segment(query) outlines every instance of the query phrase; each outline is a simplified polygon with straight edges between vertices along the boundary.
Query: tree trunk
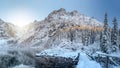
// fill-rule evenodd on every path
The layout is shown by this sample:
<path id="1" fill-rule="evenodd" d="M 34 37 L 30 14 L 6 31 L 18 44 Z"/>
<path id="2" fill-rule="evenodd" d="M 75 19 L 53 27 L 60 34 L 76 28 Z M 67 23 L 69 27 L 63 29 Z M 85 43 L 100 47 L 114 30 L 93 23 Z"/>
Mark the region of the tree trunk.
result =
<path id="1" fill-rule="evenodd" d="M 107 55 L 106 60 L 106 68 L 108 68 L 109 62 L 109 57 Z"/>

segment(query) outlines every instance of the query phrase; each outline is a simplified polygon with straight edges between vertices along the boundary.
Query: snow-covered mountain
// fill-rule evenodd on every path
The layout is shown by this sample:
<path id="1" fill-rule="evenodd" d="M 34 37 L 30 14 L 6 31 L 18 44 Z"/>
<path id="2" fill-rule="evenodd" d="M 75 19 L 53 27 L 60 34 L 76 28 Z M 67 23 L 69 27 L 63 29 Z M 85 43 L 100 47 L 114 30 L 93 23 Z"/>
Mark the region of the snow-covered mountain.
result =
<path id="1" fill-rule="evenodd" d="M 102 29 L 103 24 L 92 17 L 89 17 L 76 11 L 68 12 L 64 9 L 62 8 L 58 10 L 56 10 L 54 11 L 49 14 L 44 20 L 40 21 L 35 21 L 26 26 L 26 30 L 24 30 L 24 33 L 19 40 L 18 44 L 32 46 L 42 46 L 47 47 L 56 46 L 60 45 L 60 47 L 64 47 L 64 45 L 69 45 L 71 43 L 70 38 L 70 33 L 73 33 L 74 37 L 74 42 L 79 44 L 80 45 L 82 41 L 81 38 L 82 40 L 82 33 L 83 31 L 81 30 L 85 30 L 89 29 L 95 31 L 101 31 Z"/>

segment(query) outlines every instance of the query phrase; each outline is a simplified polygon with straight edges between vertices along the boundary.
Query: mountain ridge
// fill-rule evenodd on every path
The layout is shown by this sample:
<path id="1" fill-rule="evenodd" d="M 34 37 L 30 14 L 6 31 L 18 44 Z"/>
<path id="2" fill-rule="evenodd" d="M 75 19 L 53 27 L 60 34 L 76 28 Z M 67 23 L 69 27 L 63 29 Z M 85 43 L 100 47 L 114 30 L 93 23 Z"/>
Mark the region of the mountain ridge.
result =
<path id="1" fill-rule="evenodd" d="M 54 40 L 54 39 L 59 37 L 60 35 L 61 39 L 60 40 L 67 38 L 68 39 L 67 35 L 69 35 L 69 33 L 74 32 L 74 35 L 78 36 L 74 38 L 79 38 L 80 35 L 75 35 L 77 34 L 81 34 L 80 31 L 80 30 L 84 30 L 89 29 L 96 31 L 96 30 L 101 31 L 102 29 L 103 24 L 95 19 L 91 17 L 85 16 L 84 14 L 80 14 L 79 12 L 75 10 L 71 12 L 67 12 L 65 9 L 61 8 L 57 10 L 55 10 L 48 15 L 44 20 L 40 21 L 34 21 L 34 22 L 29 24 L 24 27 L 25 28 L 27 29 L 24 29 L 20 31 L 19 31 L 17 27 L 16 28 L 14 24 L 11 28 L 14 37 L 12 38 L 16 37 L 15 40 L 18 40 L 17 45 L 26 45 L 33 46 L 48 45 L 48 43 L 52 42 L 54 42 L 50 40 Z M 6 28 L 5 26 L 4 28 Z M 9 30 L 8 32 L 10 32 Z M 61 43 L 60 41 L 59 43 Z M 12 30 L 13 29 L 15 30 Z"/>
<path id="2" fill-rule="evenodd" d="M 50 47 L 53 45 L 50 43 L 56 43 L 58 40 L 59 37 L 59 41 L 62 40 L 67 39 L 67 41 L 69 37 L 67 36 L 72 32 L 73 32 L 75 33 L 73 34 L 77 36 L 74 38 L 80 38 L 79 40 L 81 40 L 81 31 L 80 33 L 81 30 L 85 30 L 89 29 L 95 31 L 102 31 L 103 27 L 102 29 L 103 24 L 95 19 L 91 17 L 86 16 L 83 14 L 81 14 L 76 11 L 70 12 L 68 12 L 64 9 L 62 8 L 58 10 L 55 10 L 48 15 L 44 20 L 40 21 L 36 21 L 32 23 L 29 25 L 28 24 L 28 28 L 30 26 L 30 29 L 26 30 L 27 34 L 23 35 L 22 40 L 21 38 L 19 43 L 23 45 L 25 44 L 25 45 L 36 46 L 42 46 L 40 45 L 47 47 L 51 46 Z M 58 45 L 62 42 L 57 42 L 59 43 L 55 45 Z M 76 35 L 78 34 L 80 34 L 80 35 Z M 26 44 L 27 42 L 29 44 Z M 33 27 L 35 28 L 32 28 Z"/>

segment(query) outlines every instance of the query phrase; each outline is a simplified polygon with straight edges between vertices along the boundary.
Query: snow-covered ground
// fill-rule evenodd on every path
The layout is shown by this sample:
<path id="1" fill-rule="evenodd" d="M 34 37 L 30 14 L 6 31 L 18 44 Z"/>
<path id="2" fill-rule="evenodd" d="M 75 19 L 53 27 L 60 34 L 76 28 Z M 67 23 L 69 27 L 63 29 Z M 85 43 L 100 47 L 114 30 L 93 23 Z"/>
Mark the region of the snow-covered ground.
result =
<path id="1" fill-rule="evenodd" d="M 80 53 L 79 61 L 77 67 L 78 68 L 102 68 L 99 63 L 96 62 L 89 59 L 87 55 L 84 53 Z"/>
<path id="2" fill-rule="evenodd" d="M 90 54 L 89 50 L 93 48 L 93 49 L 97 48 L 95 47 L 97 44 L 96 42 L 95 44 L 84 47 L 88 52 L 80 50 L 78 50 L 74 51 L 70 49 L 63 48 L 59 47 L 63 45 L 62 43 L 57 47 L 53 47 L 49 49 L 46 49 L 41 52 L 36 54 L 37 56 L 42 55 L 58 56 L 65 57 L 75 58 L 79 55 L 77 54 L 80 53 L 79 61 L 77 66 L 75 67 L 78 68 L 102 68 L 99 63 L 98 63 L 95 61 L 91 60 L 89 56 L 85 54 L 89 52 Z M 9 47 L 6 45 L 7 40 L 0 40 L 0 56 L 7 55 L 13 55 L 8 53 L 10 51 L 15 51 L 13 50 L 17 51 L 18 48 L 18 51 L 22 51 L 21 50 L 20 48 L 14 47 L 15 48 Z M 12 68 L 35 68 L 33 67 L 28 65 L 20 64 L 21 65 L 17 65 Z M 20 55 L 19 59 L 23 61 L 24 60 L 30 60 L 25 58 L 27 58 L 27 56 L 23 57 L 20 56 L 25 55 L 18 52 L 17 56 L 18 55 Z M 22 50 L 23 50 L 27 51 L 28 50 L 23 48 Z M 120 68 L 120 66 L 116 67 L 113 68 Z M 64 43 L 69 44 L 68 42 L 64 42 Z M 97 49 L 99 49 L 98 47 Z"/>

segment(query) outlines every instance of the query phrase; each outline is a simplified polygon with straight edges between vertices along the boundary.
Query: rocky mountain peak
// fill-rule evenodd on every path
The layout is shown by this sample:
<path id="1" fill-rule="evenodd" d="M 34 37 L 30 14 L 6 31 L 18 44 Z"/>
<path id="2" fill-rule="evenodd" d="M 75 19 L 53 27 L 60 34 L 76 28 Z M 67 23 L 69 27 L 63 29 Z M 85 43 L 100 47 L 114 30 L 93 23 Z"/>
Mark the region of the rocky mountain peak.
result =
<path id="1" fill-rule="evenodd" d="M 59 8 L 61 9 L 57 10 L 57 12 L 65 12 L 67 11 L 63 8 Z"/>
<path id="2" fill-rule="evenodd" d="M 61 19 L 67 19 L 65 18 L 69 19 L 67 18 L 71 19 L 73 17 L 80 16 L 80 13 L 76 10 L 75 10 L 71 12 L 67 12 L 64 8 L 59 8 L 61 9 L 55 10 L 48 15 L 48 18 L 47 16 L 45 20 L 50 21 Z"/>
<path id="3" fill-rule="evenodd" d="M 79 15 L 79 12 L 76 10 L 72 11 L 70 14 L 73 16 Z"/>
<path id="4" fill-rule="evenodd" d="M 87 25 L 98 26 L 102 25 L 101 22 L 100 22 L 95 19 L 91 19 L 91 17 L 85 15 L 80 13 L 76 10 L 69 12 L 64 9 L 65 8 L 61 8 L 57 10 L 55 10 L 48 15 L 49 16 L 45 18 L 47 19 L 43 20 L 50 23 L 53 23 L 54 21 L 54 25 L 56 23 L 64 23 L 69 22 L 66 24 L 70 23 L 76 25 Z"/>
<path id="5" fill-rule="evenodd" d="M 66 14 L 66 10 L 63 8 L 58 9 L 60 10 L 55 10 L 48 15 L 48 17 L 54 17 L 56 15 L 61 16 Z"/>

